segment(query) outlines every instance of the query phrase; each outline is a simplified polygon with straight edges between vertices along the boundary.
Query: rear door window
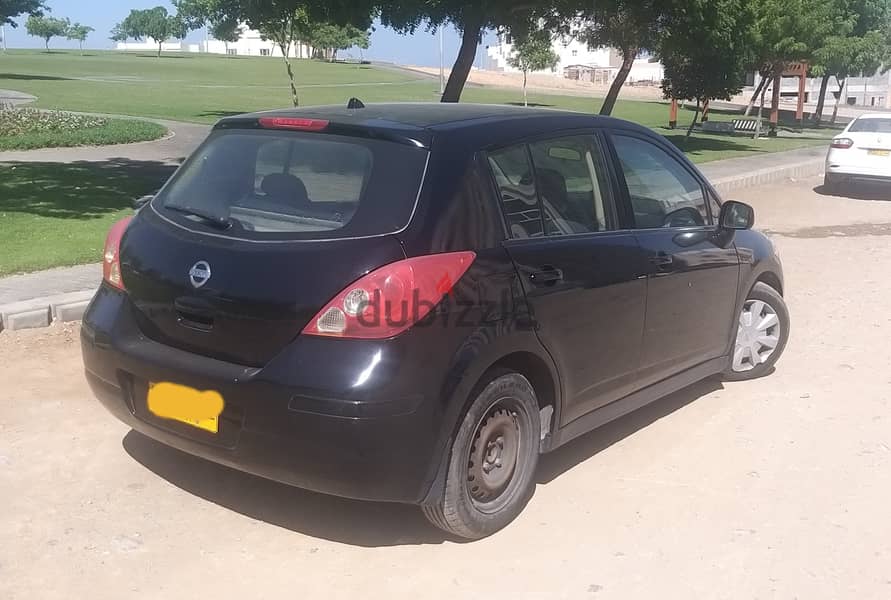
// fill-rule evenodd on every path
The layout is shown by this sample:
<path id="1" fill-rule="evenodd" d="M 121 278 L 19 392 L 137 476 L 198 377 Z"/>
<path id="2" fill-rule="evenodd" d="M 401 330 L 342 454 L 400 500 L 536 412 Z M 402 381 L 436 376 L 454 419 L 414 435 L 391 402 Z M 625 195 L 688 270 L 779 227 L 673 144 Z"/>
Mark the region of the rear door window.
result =
<path id="1" fill-rule="evenodd" d="M 546 236 L 605 231 L 608 229 L 608 205 L 605 200 L 606 184 L 606 172 L 599 149 L 592 135 L 579 135 L 530 143 L 530 147 L 544 216 Z"/>
<path id="2" fill-rule="evenodd" d="M 254 130 L 230 130 L 214 133 L 177 173 L 152 206 L 160 206 L 165 216 L 200 227 L 203 219 L 188 213 L 199 213 L 230 221 L 225 235 L 255 239 L 316 239 L 370 236 L 393 233 L 405 227 L 412 215 L 426 164 L 427 150 L 385 141 L 318 134 Z"/>

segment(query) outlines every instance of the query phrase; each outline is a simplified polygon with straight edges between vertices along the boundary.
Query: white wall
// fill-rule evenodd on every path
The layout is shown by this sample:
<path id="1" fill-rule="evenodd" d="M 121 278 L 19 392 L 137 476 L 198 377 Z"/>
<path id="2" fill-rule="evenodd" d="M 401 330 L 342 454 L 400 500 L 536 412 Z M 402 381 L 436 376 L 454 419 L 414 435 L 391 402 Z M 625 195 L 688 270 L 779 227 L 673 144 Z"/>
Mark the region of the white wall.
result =
<path id="1" fill-rule="evenodd" d="M 162 46 L 162 51 L 207 53 L 216 54 L 233 54 L 241 56 L 259 56 L 282 57 L 282 52 L 274 42 L 262 39 L 258 31 L 246 30 L 237 42 L 226 43 L 218 40 L 209 39 L 196 44 L 177 42 L 165 42 Z M 132 51 L 157 51 L 157 45 L 150 37 L 141 42 L 119 42 L 116 46 L 117 50 Z M 313 48 L 309 45 L 300 43 L 292 46 L 288 55 L 293 58 L 311 58 Z"/>
<path id="2" fill-rule="evenodd" d="M 157 51 L 158 45 L 156 41 L 151 38 L 147 38 L 140 42 L 119 42 L 115 45 L 117 50 L 130 51 Z M 183 44 L 180 42 L 164 42 L 162 45 L 162 51 L 172 51 L 177 52 L 183 50 Z"/>
<path id="3" fill-rule="evenodd" d="M 555 69 L 542 71 L 537 73 L 550 74 L 559 77 L 563 77 L 565 67 L 580 65 L 610 70 L 612 79 L 621 63 L 621 59 L 616 52 L 606 47 L 591 49 L 584 43 L 574 39 L 565 43 L 561 40 L 555 40 L 552 47 L 553 51 L 558 55 L 559 61 Z M 508 59 L 513 53 L 513 45 L 503 36 L 498 36 L 499 43 L 487 48 L 487 64 L 486 68 L 506 72 L 520 72 L 508 64 Z M 635 60 L 628 78 L 628 82 L 643 81 L 650 81 L 661 82 L 663 71 L 661 63 L 650 63 L 648 57 Z"/>

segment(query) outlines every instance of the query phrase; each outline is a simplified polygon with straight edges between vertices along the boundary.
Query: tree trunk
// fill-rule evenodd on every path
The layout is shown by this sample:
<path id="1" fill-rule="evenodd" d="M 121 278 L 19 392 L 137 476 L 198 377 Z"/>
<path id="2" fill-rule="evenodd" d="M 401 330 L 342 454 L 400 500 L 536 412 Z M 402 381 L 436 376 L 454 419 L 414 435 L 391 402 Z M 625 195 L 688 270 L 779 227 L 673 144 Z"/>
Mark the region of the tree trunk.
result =
<path id="1" fill-rule="evenodd" d="M 83 56 L 83 42 L 82 39 L 79 43 L 80 55 Z"/>
<path id="2" fill-rule="evenodd" d="M 48 54 L 49 50 L 49 39 L 51 38 L 45 38 L 45 45 L 46 51 Z"/>
<path id="3" fill-rule="evenodd" d="M 815 123 L 818 127 L 821 122 L 825 104 L 825 97 L 828 87 L 829 80 L 831 75 L 827 73 L 822 77 L 817 105 L 813 117 Z"/>
<path id="4" fill-rule="evenodd" d="M 455 103 L 459 101 L 474 61 L 477 47 L 480 40 L 483 21 L 482 17 L 471 13 L 462 24 L 462 42 L 458 54 L 452 68 L 440 102 L 450 102 Z"/>
<path id="5" fill-rule="evenodd" d="M 746 117 L 750 116 L 751 112 L 758 97 L 762 93 L 767 83 L 767 77 L 765 77 L 763 73 L 759 71 L 759 75 L 761 79 L 758 85 L 755 90 L 753 95 L 750 100 L 745 111 L 744 116 Z"/>
<path id="6" fill-rule="evenodd" d="M 163 42 L 161 40 L 159 43 L 158 41 L 158 46 L 157 57 L 160 58 L 162 53 L 162 46 Z"/>
<path id="7" fill-rule="evenodd" d="M 841 100 L 844 90 L 846 83 L 846 78 L 838 82 L 839 84 L 839 89 L 834 106 L 831 122 L 834 125 L 836 122 L 838 112 L 839 104 Z"/>
<path id="8" fill-rule="evenodd" d="M 288 75 L 293 106 L 298 108 L 299 104 L 299 99 L 297 89 L 295 83 L 294 75 L 291 63 L 289 57 L 290 44 L 286 44 L 280 43 L 279 46 L 282 53 L 284 62 L 286 66 L 287 75 Z"/>
<path id="9" fill-rule="evenodd" d="M 599 114 L 609 116 L 612 112 L 621 89 L 624 84 L 631 69 L 638 52 L 638 48 L 627 48 L 622 50 L 623 62 L 612 83 L 601 107 Z"/>
<path id="10" fill-rule="evenodd" d="M 334 49 L 333 49 L 331 57 L 331 62 L 336 62 L 337 54 L 338 50 L 336 48 Z"/>
<path id="11" fill-rule="evenodd" d="M 687 132 L 685 138 L 686 139 L 690 137 L 696 124 L 699 114 L 701 101 L 698 97 L 696 103 L 696 107 L 693 119 Z"/>
<path id="12" fill-rule="evenodd" d="M 523 85 L 524 103 L 524 107 L 528 107 L 527 84 L 527 72 L 525 69 L 523 72 Z"/>

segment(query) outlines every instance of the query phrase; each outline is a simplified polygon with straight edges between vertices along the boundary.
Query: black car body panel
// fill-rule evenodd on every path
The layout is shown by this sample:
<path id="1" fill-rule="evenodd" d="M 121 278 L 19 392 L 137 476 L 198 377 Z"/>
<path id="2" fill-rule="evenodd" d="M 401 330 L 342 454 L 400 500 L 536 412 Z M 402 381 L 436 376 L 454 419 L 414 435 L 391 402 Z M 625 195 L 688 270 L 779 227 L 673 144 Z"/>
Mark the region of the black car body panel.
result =
<path id="1" fill-rule="evenodd" d="M 198 222 L 194 226 L 151 205 L 141 209 L 123 237 L 120 252 L 125 293 L 103 283 L 83 318 L 82 343 L 87 378 L 98 397 L 113 414 L 137 430 L 164 443 L 220 463 L 300 487 L 355 498 L 426 504 L 439 496 L 451 440 L 478 383 L 496 366 L 522 372 L 534 386 L 542 411 L 542 451 L 548 451 L 601 424 L 725 368 L 735 332 L 734 321 L 750 287 L 760 280 L 783 292 L 782 270 L 772 244 L 760 232 L 720 230 L 710 209 L 708 223 L 699 227 L 637 229 L 609 136 L 618 131 L 646 139 L 670 152 L 714 199 L 718 194 L 680 152 L 650 130 L 617 120 L 563 112 L 486 106 L 382 105 L 355 110 L 327 107 L 248 115 L 222 120 L 215 130 L 259 127 L 257 120 L 267 115 L 325 120 L 339 137 L 353 135 L 429 150 L 429 159 L 411 219 L 399 232 L 345 239 L 260 243 L 220 233 Z M 530 140 L 571 134 L 596 136 L 607 166 L 616 227 L 593 233 L 512 240 L 486 154 L 493 149 Z M 406 258 L 471 250 L 477 255 L 470 268 L 427 318 L 390 339 L 346 339 L 301 335 L 303 328 L 332 297 L 371 270 Z M 163 380 L 221 393 L 226 402 L 217 435 L 149 414 L 144 402 L 148 385 Z M 207 262 L 214 274 L 197 288 L 190 280 L 190 270 L 199 260 Z"/>

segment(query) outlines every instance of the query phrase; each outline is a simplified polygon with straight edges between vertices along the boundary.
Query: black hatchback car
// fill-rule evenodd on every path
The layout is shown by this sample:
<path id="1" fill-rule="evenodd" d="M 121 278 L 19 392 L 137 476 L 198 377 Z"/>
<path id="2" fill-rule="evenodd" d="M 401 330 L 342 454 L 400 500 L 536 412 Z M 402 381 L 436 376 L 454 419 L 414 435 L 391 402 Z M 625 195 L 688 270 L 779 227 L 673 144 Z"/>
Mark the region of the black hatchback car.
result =
<path id="1" fill-rule="evenodd" d="M 640 126 L 614 119 L 555 111 L 475 105 L 394 104 L 265 112 L 224 119 L 155 197 L 109 232 L 104 255 L 104 279 L 83 320 L 82 346 L 87 378 L 97 397 L 114 415 L 143 434 L 194 455 L 295 486 L 352 498 L 419 504 L 435 526 L 470 539 L 491 534 L 516 517 L 532 494 L 537 457 L 610 420 L 713 374 L 739 380 L 767 374 L 782 352 L 790 331 L 780 262 L 769 239 L 751 229 L 754 211 L 742 203 L 724 202 L 688 159 L 663 138 Z"/>

